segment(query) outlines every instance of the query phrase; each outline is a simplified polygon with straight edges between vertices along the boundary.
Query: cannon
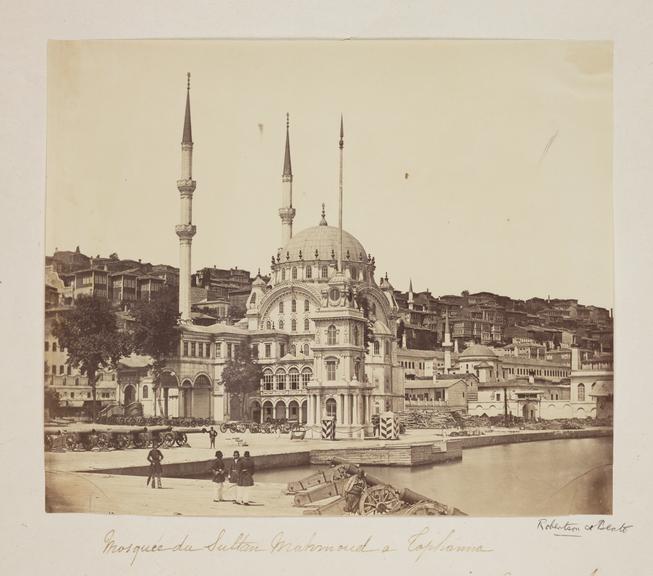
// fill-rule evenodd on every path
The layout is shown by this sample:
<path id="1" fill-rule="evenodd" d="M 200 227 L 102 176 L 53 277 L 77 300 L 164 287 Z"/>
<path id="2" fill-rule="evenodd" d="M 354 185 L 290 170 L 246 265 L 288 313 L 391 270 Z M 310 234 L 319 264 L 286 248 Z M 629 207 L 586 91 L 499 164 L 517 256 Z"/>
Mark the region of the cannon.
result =
<path id="1" fill-rule="evenodd" d="M 106 438 L 102 431 L 92 429 L 88 430 L 66 431 L 64 434 L 64 445 L 67 450 L 72 451 L 86 450 L 87 451 L 95 449 L 93 448 L 107 449 Z"/>
<path id="2" fill-rule="evenodd" d="M 172 438 L 169 444 L 163 443 L 167 447 L 172 447 L 172 445 L 176 443 L 178 447 L 187 446 L 191 446 L 188 442 L 188 434 L 208 433 L 208 430 L 205 428 L 174 428 L 171 433 L 172 434 Z"/>
<path id="3" fill-rule="evenodd" d="M 44 427 L 44 446 L 47 451 L 61 450 L 65 449 L 65 432 L 59 428 L 49 427 Z"/>

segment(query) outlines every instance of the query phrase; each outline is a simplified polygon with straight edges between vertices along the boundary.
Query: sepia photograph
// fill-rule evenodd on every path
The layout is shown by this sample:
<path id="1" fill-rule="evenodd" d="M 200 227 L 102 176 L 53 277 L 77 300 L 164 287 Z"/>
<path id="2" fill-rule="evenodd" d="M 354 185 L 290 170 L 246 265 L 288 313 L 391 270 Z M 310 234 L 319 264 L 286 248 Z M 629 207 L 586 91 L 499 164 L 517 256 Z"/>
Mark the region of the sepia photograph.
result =
<path id="1" fill-rule="evenodd" d="M 613 339 L 614 305 L 613 165 L 613 45 L 609 41 L 457 40 L 51 40 L 47 52 L 47 141 L 43 363 L 45 512 L 154 516 L 263 517 L 439 516 L 536 517 L 613 514 Z"/>

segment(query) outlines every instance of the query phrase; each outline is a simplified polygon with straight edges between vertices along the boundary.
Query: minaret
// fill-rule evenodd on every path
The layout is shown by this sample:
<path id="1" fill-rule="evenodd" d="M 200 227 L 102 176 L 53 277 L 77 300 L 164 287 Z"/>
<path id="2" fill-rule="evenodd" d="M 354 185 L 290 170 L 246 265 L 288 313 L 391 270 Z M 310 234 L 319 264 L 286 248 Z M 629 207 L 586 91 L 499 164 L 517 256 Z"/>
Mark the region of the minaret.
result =
<path id="1" fill-rule="evenodd" d="M 445 315 L 445 329 L 444 340 L 442 346 L 444 349 L 444 370 L 445 374 L 450 373 L 452 366 L 451 358 L 451 354 L 452 344 L 450 336 L 449 319 L 448 310 L 446 310 Z"/>
<path id="2" fill-rule="evenodd" d="M 414 307 L 414 296 L 412 283 L 412 279 L 410 279 L 409 283 L 408 298 L 407 303 L 408 301 L 408 307 L 411 311 Z"/>
<path id="3" fill-rule="evenodd" d="M 190 106 L 190 73 L 187 73 L 187 93 L 183 134 L 181 146 L 181 178 L 176 182 L 180 195 L 180 223 L 175 227 L 176 233 L 179 238 L 180 251 L 179 272 L 179 307 L 181 323 L 191 323 L 191 251 L 192 239 L 196 232 L 196 226 L 192 224 L 192 199 L 196 184 L 192 177 L 192 157 L 193 149 Z"/>
<path id="4" fill-rule="evenodd" d="M 286 245 L 292 237 L 292 226 L 294 217 L 296 212 L 292 205 L 292 185 L 293 179 L 291 163 L 289 136 L 289 114 L 286 114 L 286 139 L 285 146 L 284 165 L 282 179 L 282 206 L 279 211 L 279 213 L 282 223 L 282 247 Z"/>
<path id="5" fill-rule="evenodd" d="M 338 271 L 342 273 L 343 245 L 343 225 L 342 221 L 343 207 L 343 156 L 344 138 L 343 117 L 341 113 L 340 137 L 339 144 L 339 241 L 338 264 Z"/>

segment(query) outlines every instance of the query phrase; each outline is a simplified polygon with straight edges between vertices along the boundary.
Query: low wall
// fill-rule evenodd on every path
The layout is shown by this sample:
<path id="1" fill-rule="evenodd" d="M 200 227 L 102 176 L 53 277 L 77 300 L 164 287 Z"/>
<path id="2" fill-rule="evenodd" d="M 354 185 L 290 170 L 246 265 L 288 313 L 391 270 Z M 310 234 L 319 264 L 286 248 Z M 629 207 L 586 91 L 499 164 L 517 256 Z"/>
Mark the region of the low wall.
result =
<path id="1" fill-rule="evenodd" d="M 597 437 L 605 437 L 613 435 L 613 430 L 608 428 L 602 429 L 595 429 L 571 430 L 554 430 L 531 432 L 523 432 L 507 434 L 466 437 L 460 438 L 464 449 L 475 448 L 505 444 L 537 441 L 541 441 L 563 439 L 577 439 Z"/>
<path id="2" fill-rule="evenodd" d="M 310 465 L 309 451 L 299 452 L 253 456 L 255 470 L 263 470 Z M 196 461 L 163 464 L 163 476 L 171 478 L 195 477 L 209 473 L 210 467 L 214 459 Z M 104 474 L 149 476 L 149 465 L 95 470 L 91 472 Z M 233 458 L 224 458 L 225 464 L 228 470 L 233 462 Z"/>
<path id="3" fill-rule="evenodd" d="M 463 445 L 460 440 L 451 440 L 446 442 L 446 450 L 438 443 L 429 442 L 410 444 L 395 444 L 390 441 L 383 446 L 338 448 L 323 450 L 314 450 L 310 452 L 310 464 L 328 464 L 332 458 L 337 457 L 353 464 L 373 466 L 417 466 L 462 459 L 462 451 Z"/>

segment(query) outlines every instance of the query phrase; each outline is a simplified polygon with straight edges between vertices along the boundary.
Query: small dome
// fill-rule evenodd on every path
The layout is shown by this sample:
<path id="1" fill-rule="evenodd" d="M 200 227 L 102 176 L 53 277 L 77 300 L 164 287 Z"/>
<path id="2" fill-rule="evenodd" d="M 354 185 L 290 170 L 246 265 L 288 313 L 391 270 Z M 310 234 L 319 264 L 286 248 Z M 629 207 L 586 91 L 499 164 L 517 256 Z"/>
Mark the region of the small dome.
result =
<path id="1" fill-rule="evenodd" d="M 483 357 L 496 357 L 496 354 L 492 348 L 482 345 L 475 344 L 471 346 L 464 350 L 460 357 L 462 358 Z"/>
<path id="2" fill-rule="evenodd" d="M 286 261 L 286 255 L 289 254 L 289 261 L 299 261 L 300 250 L 304 260 L 316 260 L 315 252 L 319 252 L 317 259 L 324 261 L 332 259 L 332 252 L 337 259 L 339 246 L 340 234 L 340 228 L 324 225 L 320 225 L 303 230 L 295 235 L 291 239 L 282 249 L 280 253 L 282 263 Z M 367 261 L 367 254 L 361 243 L 349 233 L 343 230 L 342 234 L 343 246 L 343 258 L 344 262 L 350 261 L 355 262 Z M 346 257 L 349 252 L 349 258 Z"/>

